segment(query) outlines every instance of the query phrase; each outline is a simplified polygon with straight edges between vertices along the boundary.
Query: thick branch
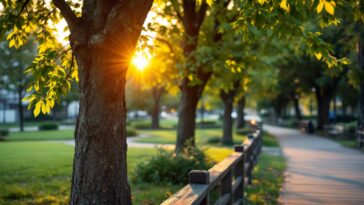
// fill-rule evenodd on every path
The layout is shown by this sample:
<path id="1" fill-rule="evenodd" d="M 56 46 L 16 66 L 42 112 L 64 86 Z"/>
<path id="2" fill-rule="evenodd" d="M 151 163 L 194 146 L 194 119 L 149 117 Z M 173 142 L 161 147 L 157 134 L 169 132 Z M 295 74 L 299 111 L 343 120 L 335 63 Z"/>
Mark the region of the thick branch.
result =
<path id="1" fill-rule="evenodd" d="M 199 10 L 197 14 L 197 19 L 199 27 L 202 23 L 206 15 L 206 11 L 208 7 L 208 3 L 207 5 L 206 0 L 202 0 L 204 1 L 202 2 Z"/>
<path id="2" fill-rule="evenodd" d="M 77 16 L 76 15 L 72 10 L 71 8 L 65 0 L 52 0 L 53 4 L 59 9 L 62 15 L 65 19 L 70 29 L 71 33 L 74 31 L 77 26 L 78 20 Z"/>
<path id="3" fill-rule="evenodd" d="M 122 29 L 126 29 L 126 26 L 133 30 L 137 29 L 140 34 L 141 28 L 153 3 L 153 0 L 129 0 L 127 1 L 122 1 L 114 6 L 108 16 L 106 21 L 105 30 L 109 31 L 112 30 L 116 32 L 122 27 Z M 119 23 L 125 21 L 125 19 L 128 19 L 128 22 L 124 23 Z"/>

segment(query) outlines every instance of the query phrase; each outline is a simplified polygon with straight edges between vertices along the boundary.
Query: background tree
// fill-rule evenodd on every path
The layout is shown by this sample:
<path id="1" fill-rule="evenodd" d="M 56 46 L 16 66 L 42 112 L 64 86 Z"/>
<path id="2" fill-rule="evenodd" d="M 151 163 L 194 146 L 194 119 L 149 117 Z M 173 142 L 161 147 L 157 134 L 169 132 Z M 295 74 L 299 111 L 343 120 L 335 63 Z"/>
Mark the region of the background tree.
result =
<path id="1" fill-rule="evenodd" d="M 22 100 L 25 94 L 25 90 L 27 85 L 31 80 L 31 76 L 23 71 L 27 70 L 26 69 L 32 62 L 36 54 L 36 48 L 33 41 L 30 41 L 22 47 L 18 49 L 13 48 L 9 48 L 9 43 L 4 41 L 0 43 L 0 51 L 2 54 L 0 57 L 0 67 L 2 75 L 3 84 L 3 88 L 10 92 L 13 92 L 17 94 L 18 109 L 19 119 L 19 125 L 20 131 L 24 131 L 24 116 L 23 105 Z"/>

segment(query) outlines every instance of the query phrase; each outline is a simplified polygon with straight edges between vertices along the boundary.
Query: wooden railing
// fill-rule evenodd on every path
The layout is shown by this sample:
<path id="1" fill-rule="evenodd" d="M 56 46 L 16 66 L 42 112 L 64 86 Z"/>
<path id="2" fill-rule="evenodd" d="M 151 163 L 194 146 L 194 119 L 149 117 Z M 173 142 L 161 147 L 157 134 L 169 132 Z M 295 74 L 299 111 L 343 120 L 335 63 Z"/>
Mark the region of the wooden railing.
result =
<path id="1" fill-rule="evenodd" d="M 263 133 L 260 125 L 256 131 L 256 132 L 248 135 L 248 139 L 243 144 L 234 147 L 235 151 L 226 158 L 207 171 L 203 170 L 192 170 L 189 174 L 189 184 L 180 190 L 161 204 L 164 205 L 210 205 L 210 196 L 213 190 L 219 189 L 219 195 L 214 204 L 218 205 L 233 204 L 239 204 L 243 201 L 245 188 L 247 185 L 252 183 L 252 172 L 254 167 L 257 163 L 258 155 L 260 154 L 262 146 L 262 139 Z"/>

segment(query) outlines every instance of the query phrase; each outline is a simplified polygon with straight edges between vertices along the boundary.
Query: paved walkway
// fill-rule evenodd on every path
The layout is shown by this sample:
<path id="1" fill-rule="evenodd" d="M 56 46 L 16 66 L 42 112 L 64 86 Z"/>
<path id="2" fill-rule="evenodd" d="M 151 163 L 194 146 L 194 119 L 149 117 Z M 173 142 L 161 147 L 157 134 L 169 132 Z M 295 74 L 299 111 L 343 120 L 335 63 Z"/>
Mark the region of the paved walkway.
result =
<path id="1" fill-rule="evenodd" d="M 265 125 L 265 129 L 276 136 L 280 142 L 284 155 L 288 160 L 288 164 L 285 176 L 285 180 L 280 199 L 281 204 L 294 205 L 323 204 L 332 205 L 364 205 L 364 154 L 357 150 L 346 148 L 331 140 L 315 136 L 303 134 L 295 130 Z"/>

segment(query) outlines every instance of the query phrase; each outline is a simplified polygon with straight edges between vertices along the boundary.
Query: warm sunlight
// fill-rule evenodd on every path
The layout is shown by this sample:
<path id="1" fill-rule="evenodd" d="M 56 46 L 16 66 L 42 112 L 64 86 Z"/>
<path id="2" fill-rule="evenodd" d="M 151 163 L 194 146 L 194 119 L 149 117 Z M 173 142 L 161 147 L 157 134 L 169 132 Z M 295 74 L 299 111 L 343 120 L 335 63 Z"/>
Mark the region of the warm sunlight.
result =
<path id="1" fill-rule="evenodd" d="M 141 71 L 141 72 L 145 70 L 145 69 L 149 63 L 149 58 L 147 53 L 143 52 L 136 52 L 133 58 L 132 59 L 132 63 L 135 67 L 137 70 Z"/>

